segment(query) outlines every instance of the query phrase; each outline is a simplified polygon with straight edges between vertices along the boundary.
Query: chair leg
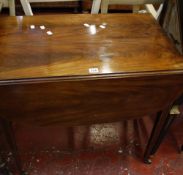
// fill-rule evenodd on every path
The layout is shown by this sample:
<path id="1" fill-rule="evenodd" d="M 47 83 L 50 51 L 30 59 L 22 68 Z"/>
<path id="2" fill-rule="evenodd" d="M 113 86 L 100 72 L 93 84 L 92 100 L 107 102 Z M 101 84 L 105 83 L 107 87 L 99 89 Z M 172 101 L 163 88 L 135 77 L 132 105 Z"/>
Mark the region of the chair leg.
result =
<path id="1" fill-rule="evenodd" d="M 33 14 L 32 9 L 28 0 L 20 0 L 22 6 L 25 14 L 27 16 L 33 16 Z"/>
<path id="2" fill-rule="evenodd" d="M 18 171 L 20 175 L 24 174 L 24 172 L 22 168 L 22 164 L 21 162 L 20 155 L 19 155 L 16 143 L 16 141 L 12 125 L 12 122 L 8 121 L 9 120 L 3 119 L 1 117 L 1 122 L 4 133 L 6 137 L 7 142 L 9 146 L 15 160 L 16 166 Z"/>
<path id="3" fill-rule="evenodd" d="M 148 142 L 144 155 L 144 162 L 148 164 L 152 163 L 151 162 L 150 158 L 152 150 L 154 146 L 155 143 L 156 145 L 156 142 L 159 136 L 161 130 L 167 118 L 169 112 L 169 108 L 168 108 L 165 110 L 157 113 L 157 117 L 155 121 L 154 126 L 152 130 L 151 135 Z"/>
<path id="4" fill-rule="evenodd" d="M 92 9 L 91 10 L 91 14 L 98 14 L 100 9 L 101 4 L 101 0 L 93 0 Z"/>
<path id="5" fill-rule="evenodd" d="M 102 0 L 101 5 L 101 13 L 105 13 L 104 14 L 108 13 L 109 0 Z"/>
<path id="6" fill-rule="evenodd" d="M 15 0 L 10 0 L 8 1 L 9 5 L 9 10 L 10 16 L 15 16 L 16 15 L 15 12 Z"/>

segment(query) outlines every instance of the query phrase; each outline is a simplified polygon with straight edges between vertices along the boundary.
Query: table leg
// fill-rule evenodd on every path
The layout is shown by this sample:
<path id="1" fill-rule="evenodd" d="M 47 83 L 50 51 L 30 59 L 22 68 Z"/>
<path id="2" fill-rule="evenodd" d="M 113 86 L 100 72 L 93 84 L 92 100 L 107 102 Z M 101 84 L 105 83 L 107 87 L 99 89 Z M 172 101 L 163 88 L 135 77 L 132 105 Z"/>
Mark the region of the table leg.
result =
<path id="1" fill-rule="evenodd" d="M 18 152 L 16 141 L 12 125 L 12 122 L 9 121 L 5 119 L 1 119 L 0 122 L 1 120 L 2 127 L 7 140 L 7 142 L 9 146 L 15 160 L 16 166 L 19 173 L 21 175 L 25 174 L 22 168 L 22 165 L 19 153 Z"/>
<path id="2" fill-rule="evenodd" d="M 144 157 L 144 162 L 148 164 L 152 163 L 151 162 L 150 157 L 152 154 L 152 150 L 157 141 L 160 134 L 162 128 L 167 118 L 169 112 L 169 108 L 168 108 L 165 110 L 157 113 L 157 117 L 155 121 L 154 126 L 152 130 L 151 135 L 148 142 L 145 152 Z"/>
<path id="3" fill-rule="evenodd" d="M 160 132 L 160 134 L 151 152 L 151 155 L 154 155 L 158 149 L 163 140 L 167 133 L 169 129 L 175 118 L 175 117 L 169 114 L 168 115 L 168 116 L 164 125 L 163 126 L 163 127 Z"/>

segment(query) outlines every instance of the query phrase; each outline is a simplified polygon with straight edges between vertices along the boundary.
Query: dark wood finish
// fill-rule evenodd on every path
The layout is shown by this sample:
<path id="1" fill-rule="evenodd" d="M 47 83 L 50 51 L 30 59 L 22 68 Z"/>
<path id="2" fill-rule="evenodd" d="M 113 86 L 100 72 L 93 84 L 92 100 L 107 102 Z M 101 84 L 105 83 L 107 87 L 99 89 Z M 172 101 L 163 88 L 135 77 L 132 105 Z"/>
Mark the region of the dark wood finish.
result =
<path id="1" fill-rule="evenodd" d="M 79 79 L 67 80 L 61 79 L 51 80 L 48 82 L 36 83 L 27 82 L 16 84 L 9 84 L 0 86 L 0 93 L 1 97 L 0 106 L 0 114 L 13 121 L 32 123 L 42 125 L 57 124 L 61 123 L 65 125 L 76 125 L 94 123 L 116 121 L 122 119 L 130 119 L 140 117 L 149 114 L 153 114 L 157 111 L 160 111 L 165 108 L 174 97 L 175 93 L 181 93 L 180 87 L 183 87 L 183 75 L 164 75 L 153 77 L 154 76 L 140 77 L 140 75 L 137 77 L 132 77 L 110 78 L 91 80 Z"/>
<path id="2" fill-rule="evenodd" d="M 112 15 L 73 15 L 51 16 L 21 17 L 7 17 L 1 18 L 0 31 L 0 47 L 2 51 L 0 57 L 0 116 L 7 120 L 32 124 L 43 125 L 57 124 L 68 125 L 77 125 L 116 121 L 126 119 L 138 118 L 147 115 L 158 113 L 158 123 L 152 133 L 144 158 L 147 162 L 162 126 L 167 117 L 166 110 L 183 91 L 183 59 L 176 51 L 173 45 L 166 36 L 154 19 L 149 15 L 140 14 Z M 98 72 L 92 73 L 88 70 L 92 68 L 97 68 Z M 107 24 L 105 29 L 98 27 L 103 23 Z M 38 26 L 43 25 L 47 28 L 43 31 Z M 46 35 L 49 30 L 53 32 L 53 35 Z M 89 24 L 93 26 L 87 27 L 83 24 Z M 31 25 L 35 25 L 35 29 L 30 28 Z"/>
<path id="3" fill-rule="evenodd" d="M 153 71 L 153 74 L 164 73 L 168 71 L 175 72 L 179 71 L 183 72 L 182 56 L 181 58 L 169 40 L 153 18 L 149 15 L 135 15 L 131 14 L 123 15 L 119 14 L 115 15 L 108 15 L 73 15 L 22 17 L 4 17 L 0 18 L 1 22 L 0 29 L 0 48 L 3 51 L 0 56 L 0 80 L 17 79 L 57 77 L 61 77 L 66 76 L 71 78 L 76 75 L 79 76 L 87 76 L 90 80 L 94 76 L 89 73 L 89 68 L 96 67 L 99 69 L 99 73 L 94 77 L 111 76 L 118 77 L 125 74 L 129 76 L 141 73 L 145 75 Z M 95 24 L 97 29 L 97 34 L 91 35 L 95 30 L 84 26 L 85 23 L 91 24 Z M 104 22 L 108 24 L 104 30 L 99 27 Z M 45 32 L 49 30 L 53 31 L 53 35 L 49 36 Z M 40 30 L 39 25 L 45 25 L 46 30 Z M 32 31 L 29 27 L 34 24 L 37 28 Z"/>

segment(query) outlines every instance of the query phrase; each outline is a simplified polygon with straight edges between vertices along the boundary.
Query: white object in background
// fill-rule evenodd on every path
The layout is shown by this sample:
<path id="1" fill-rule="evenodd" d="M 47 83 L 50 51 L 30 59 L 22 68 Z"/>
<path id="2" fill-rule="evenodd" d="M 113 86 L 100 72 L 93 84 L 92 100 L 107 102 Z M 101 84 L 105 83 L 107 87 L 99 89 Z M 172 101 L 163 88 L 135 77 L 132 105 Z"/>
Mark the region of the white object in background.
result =
<path id="1" fill-rule="evenodd" d="M 91 14 L 98 14 L 100 9 L 101 4 L 101 0 L 93 0 L 92 9 L 91 10 Z"/>

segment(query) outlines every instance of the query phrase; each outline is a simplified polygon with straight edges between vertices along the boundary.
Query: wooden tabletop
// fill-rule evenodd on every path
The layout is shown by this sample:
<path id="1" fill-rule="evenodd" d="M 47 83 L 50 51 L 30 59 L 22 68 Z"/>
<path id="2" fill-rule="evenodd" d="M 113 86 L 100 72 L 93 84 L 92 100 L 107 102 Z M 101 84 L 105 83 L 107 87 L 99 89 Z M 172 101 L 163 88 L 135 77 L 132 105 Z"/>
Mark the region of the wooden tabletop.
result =
<path id="1" fill-rule="evenodd" d="M 179 72 L 183 73 L 183 58 L 179 56 L 173 45 L 163 32 L 158 24 L 150 15 L 144 14 L 121 14 L 93 15 L 87 14 L 75 15 L 61 15 L 25 17 L 0 17 L 0 47 L 1 51 L 0 58 L 0 81 L 22 79 L 57 77 L 71 77 L 75 76 L 88 77 L 114 76 L 140 74 L 166 73 L 168 72 L 175 73 Z"/>

